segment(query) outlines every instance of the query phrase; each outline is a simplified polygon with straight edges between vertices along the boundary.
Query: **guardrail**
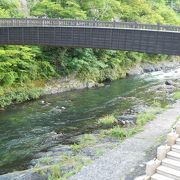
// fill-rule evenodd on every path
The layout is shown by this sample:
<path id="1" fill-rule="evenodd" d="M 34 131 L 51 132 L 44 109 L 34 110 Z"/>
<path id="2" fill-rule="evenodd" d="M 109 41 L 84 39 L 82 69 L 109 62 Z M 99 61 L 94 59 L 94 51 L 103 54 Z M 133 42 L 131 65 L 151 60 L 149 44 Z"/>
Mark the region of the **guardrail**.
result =
<path id="1" fill-rule="evenodd" d="M 0 18 L 0 27 L 35 27 L 33 26 L 40 27 L 55 27 L 67 26 L 74 27 L 92 27 L 96 28 L 97 27 L 101 28 L 105 27 L 121 29 L 121 28 L 126 29 L 143 29 L 150 30 L 169 31 L 175 31 L 180 32 L 180 26 L 165 25 L 155 24 L 145 24 L 133 22 L 118 22 L 114 21 L 110 22 L 105 21 L 87 20 L 68 20 L 58 19 L 38 18 L 24 18 L 19 19 L 11 18 Z"/>

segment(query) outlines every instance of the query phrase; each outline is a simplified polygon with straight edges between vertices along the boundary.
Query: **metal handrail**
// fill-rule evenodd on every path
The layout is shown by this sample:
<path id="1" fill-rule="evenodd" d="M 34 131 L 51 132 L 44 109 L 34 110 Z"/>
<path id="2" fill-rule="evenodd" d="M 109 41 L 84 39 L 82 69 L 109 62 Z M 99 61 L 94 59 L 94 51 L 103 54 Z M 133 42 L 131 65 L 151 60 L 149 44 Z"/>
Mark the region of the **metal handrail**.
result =
<path id="1" fill-rule="evenodd" d="M 146 24 L 134 22 L 120 22 L 112 21 L 110 22 L 106 21 L 86 20 L 68 20 L 53 18 L 55 19 L 43 18 L 0 18 L 0 27 L 46 27 L 60 27 L 64 26 L 83 27 L 105 28 L 128 29 L 141 29 L 150 30 L 169 31 L 173 31 L 180 32 L 180 26 L 165 25 L 155 24 Z"/>

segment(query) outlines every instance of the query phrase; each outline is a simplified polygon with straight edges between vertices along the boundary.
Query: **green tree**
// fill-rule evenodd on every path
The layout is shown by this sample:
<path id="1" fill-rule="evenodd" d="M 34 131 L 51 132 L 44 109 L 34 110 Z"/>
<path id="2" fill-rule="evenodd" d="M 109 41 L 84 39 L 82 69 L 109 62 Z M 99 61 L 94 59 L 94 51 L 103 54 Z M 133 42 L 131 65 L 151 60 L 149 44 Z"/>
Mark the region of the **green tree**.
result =
<path id="1" fill-rule="evenodd" d="M 31 15 L 39 17 L 45 17 L 54 18 L 61 17 L 61 13 L 63 9 L 61 5 L 55 2 L 51 2 L 47 0 L 42 0 L 44 1 L 40 1 L 35 4 L 31 9 Z"/>
<path id="2" fill-rule="evenodd" d="M 86 17 L 86 15 L 84 11 L 82 11 L 78 3 L 75 3 L 77 2 L 72 0 L 64 1 L 63 0 L 63 5 L 62 7 L 61 3 L 55 2 L 51 2 L 47 0 L 43 0 L 35 4 L 34 5 L 31 10 L 31 15 L 41 17 L 46 16 L 44 17 L 55 18 L 76 18 L 85 19 Z"/>

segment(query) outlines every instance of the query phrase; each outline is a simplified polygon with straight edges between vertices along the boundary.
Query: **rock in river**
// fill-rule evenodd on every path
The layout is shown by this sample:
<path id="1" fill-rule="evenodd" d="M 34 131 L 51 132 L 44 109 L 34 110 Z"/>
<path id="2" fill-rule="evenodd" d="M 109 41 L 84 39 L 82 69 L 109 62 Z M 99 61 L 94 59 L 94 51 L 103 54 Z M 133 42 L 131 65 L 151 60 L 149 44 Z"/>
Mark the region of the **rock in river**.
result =
<path id="1" fill-rule="evenodd" d="M 123 116 L 119 116 L 118 119 L 119 124 L 123 125 L 130 124 L 134 124 L 137 118 L 136 115 L 121 115 Z"/>
<path id="2" fill-rule="evenodd" d="M 171 80 L 166 80 L 165 83 L 167 85 L 174 85 L 174 82 Z"/>

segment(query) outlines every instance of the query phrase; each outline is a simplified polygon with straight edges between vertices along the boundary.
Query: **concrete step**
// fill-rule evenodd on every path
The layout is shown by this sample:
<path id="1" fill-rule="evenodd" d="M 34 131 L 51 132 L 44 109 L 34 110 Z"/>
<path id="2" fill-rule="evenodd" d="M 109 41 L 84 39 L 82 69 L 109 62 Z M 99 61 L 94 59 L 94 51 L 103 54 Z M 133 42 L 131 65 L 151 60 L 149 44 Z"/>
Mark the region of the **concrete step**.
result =
<path id="1" fill-rule="evenodd" d="M 176 144 L 172 146 L 172 151 L 180 153 L 180 145 Z"/>
<path id="2" fill-rule="evenodd" d="M 157 173 L 166 177 L 171 178 L 175 180 L 180 180 L 180 171 L 175 170 L 171 168 L 163 166 L 163 165 L 159 166 L 157 169 Z"/>
<path id="3" fill-rule="evenodd" d="M 176 144 L 180 145 L 180 138 L 179 138 L 177 139 L 176 140 Z"/>
<path id="4" fill-rule="evenodd" d="M 167 153 L 167 158 L 172 159 L 178 161 L 180 161 L 180 153 L 174 152 L 175 151 L 171 151 Z"/>
<path id="5" fill-rule="evenodd" d="M 171 178 L 169 178 L 160 174 L 156 174 L 158 173 L 154 174 L 151 178 L 151 180 L 174 180 Z"/>
<path id="6" fill-rule="evenodd" d="M 166 158 L 162 160 L 162 165 L 176 170 L 180 171 L 180 162 L 172 159 Z"/>

